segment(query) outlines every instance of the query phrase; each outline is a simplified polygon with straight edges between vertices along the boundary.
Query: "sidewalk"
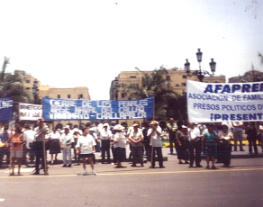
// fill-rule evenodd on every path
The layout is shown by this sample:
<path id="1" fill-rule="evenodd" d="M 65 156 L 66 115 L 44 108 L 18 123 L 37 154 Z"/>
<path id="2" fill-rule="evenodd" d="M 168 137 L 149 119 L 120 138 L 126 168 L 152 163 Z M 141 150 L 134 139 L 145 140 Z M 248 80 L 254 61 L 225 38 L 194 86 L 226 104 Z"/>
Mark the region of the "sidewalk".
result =
<path id="1" fill-rule="evenodd" d="M 243 146 L 244 151 L 236 151 L 232 151 L 231 156 L 231 158 L 248 158 L 263 157 L 263 155 L 262 150 L 260 146 L 258 146 L 258 153 L 256 156 L 253 152 L 253 154 L 249 154 L 249 150 L 248 146 Z M 170 151 L 169 147 L 163 147 L 163 152 L 164 156 L 168 155 Z M 238 149 L 239 150 L 239 146 Z M 175 154 L 176 156 L 176 153 Z"/>

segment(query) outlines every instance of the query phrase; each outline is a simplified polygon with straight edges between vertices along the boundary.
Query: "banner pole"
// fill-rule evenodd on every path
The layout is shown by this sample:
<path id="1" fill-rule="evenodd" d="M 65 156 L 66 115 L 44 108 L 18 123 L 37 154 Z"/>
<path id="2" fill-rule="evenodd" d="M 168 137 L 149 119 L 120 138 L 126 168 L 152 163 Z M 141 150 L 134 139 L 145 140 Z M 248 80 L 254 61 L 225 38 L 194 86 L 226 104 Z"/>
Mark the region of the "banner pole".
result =
<path id="1" fill-rule="evenodd" d="M 44 166 L 44 175 L 48 175 L 47 168 L 46 154 L 45 145 L 45 137 L 43 140 L 43 152 Z"/>
<path id="2" fill-rule="evenodd" d="M 151 165 L 153 168 L 153 143 L 151 139 L 152 146 L 151 147 Z M 153 120 L 155 120 L 155 97 L 153 97 Z"/>

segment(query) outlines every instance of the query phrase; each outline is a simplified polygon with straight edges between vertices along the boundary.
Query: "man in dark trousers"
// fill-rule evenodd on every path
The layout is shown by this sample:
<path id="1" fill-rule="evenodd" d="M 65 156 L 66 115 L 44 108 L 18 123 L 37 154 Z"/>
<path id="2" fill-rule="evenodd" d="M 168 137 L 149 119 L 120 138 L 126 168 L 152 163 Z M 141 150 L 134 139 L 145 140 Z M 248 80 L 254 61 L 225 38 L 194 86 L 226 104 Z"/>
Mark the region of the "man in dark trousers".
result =
<path id="1" fill-rule="evenodd" d="M 48 128 L 45 124 L 43 119 L 39 119 L 38 122 L 38 127 L 34 130 L 36 131 L 34 143 L 34 147 L 36 159 L 35 164 L 35 173 L 34 171 L 33 175 L 39 175 L 39 174 L 40 168 L 39 170 L 40 161 L 41 159 L 42 166 L 44 170 L 44 175 L 48 175 L 48 172 L 46 158 L 46 146 L 45 139 L 46 135 L 48 132 Z"/>
<path id="2" fill-rule="evenodd" d="M 196 167 L 203 167 L 200 165 L 201 159 L 201 133 L 199 128 L 196 123 L 192 123 L 190 124 L 189 135 L 189 152 L 190 164 L 189 166 L 190 168 L 193 167 L 193 164 L 195 160 Z"/>
<path id="3" fill-rule="evenodd" d="M 175 144 L 176 134 L 176 132 L 178 128 L 177 124 L 174 119 L 175 118 L 170 118 L 167 124 L 166 123 L 167 130 L 168 128 L 169 137 L 170 153 L 171 154 L 173 154 L 173 144 Z"/>

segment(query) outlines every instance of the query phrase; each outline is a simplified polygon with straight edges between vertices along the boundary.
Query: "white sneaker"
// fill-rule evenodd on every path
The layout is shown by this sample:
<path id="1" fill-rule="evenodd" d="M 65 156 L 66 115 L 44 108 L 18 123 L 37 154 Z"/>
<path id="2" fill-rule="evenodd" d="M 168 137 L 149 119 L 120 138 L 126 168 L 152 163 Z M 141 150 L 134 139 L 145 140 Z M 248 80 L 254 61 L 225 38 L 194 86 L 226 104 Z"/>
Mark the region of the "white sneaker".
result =
<path id="1" fill-rule="evenodd" d="M 82 174 L 83 175 L 87 175 L 88 174 L 87 170 L 84 170 Z"/>
<path id="2" fill-rule="evenodd" d="M 96 175 L 96 171 L 94 170 L 92 170 L 92 174 L 95 175 Z"/>

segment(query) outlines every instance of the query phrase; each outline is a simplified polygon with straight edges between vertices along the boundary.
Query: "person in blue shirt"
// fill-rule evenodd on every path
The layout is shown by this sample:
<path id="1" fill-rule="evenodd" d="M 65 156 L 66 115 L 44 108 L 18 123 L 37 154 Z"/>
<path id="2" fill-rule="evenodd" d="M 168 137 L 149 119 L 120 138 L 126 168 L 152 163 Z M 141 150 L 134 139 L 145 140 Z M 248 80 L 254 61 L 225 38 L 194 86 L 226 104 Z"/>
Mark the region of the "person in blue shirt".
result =
<path id="1" fill-rule="evenodd" d="M 9 164 L 10 158 L 9 142 L 8 144 L 9 140 L 9 138 L 8 127 L 4 127 L 4 129 L 2 133 L 0 133 L 0 141 L 3 145 L 0 149 L 0 167 L 1 165 L 2 164 L 4 155 L 6 155 L 6 163 Z"/>
<path id="2" fill-rule="evenodd" d="M 215 165 L 215 161 L 217 154 L 217 144 L 218 134 L 215 132 L 214 127 L 213 125 L 209 124 L 207 126 L 208 131 L 204 132 L 202 139 L 202 148 L 206 157 L 207 166 L 205 167 L 208 169 L 210 169 L 210 160 L 212 163 L 212 169 L 216 169 Z"/>

